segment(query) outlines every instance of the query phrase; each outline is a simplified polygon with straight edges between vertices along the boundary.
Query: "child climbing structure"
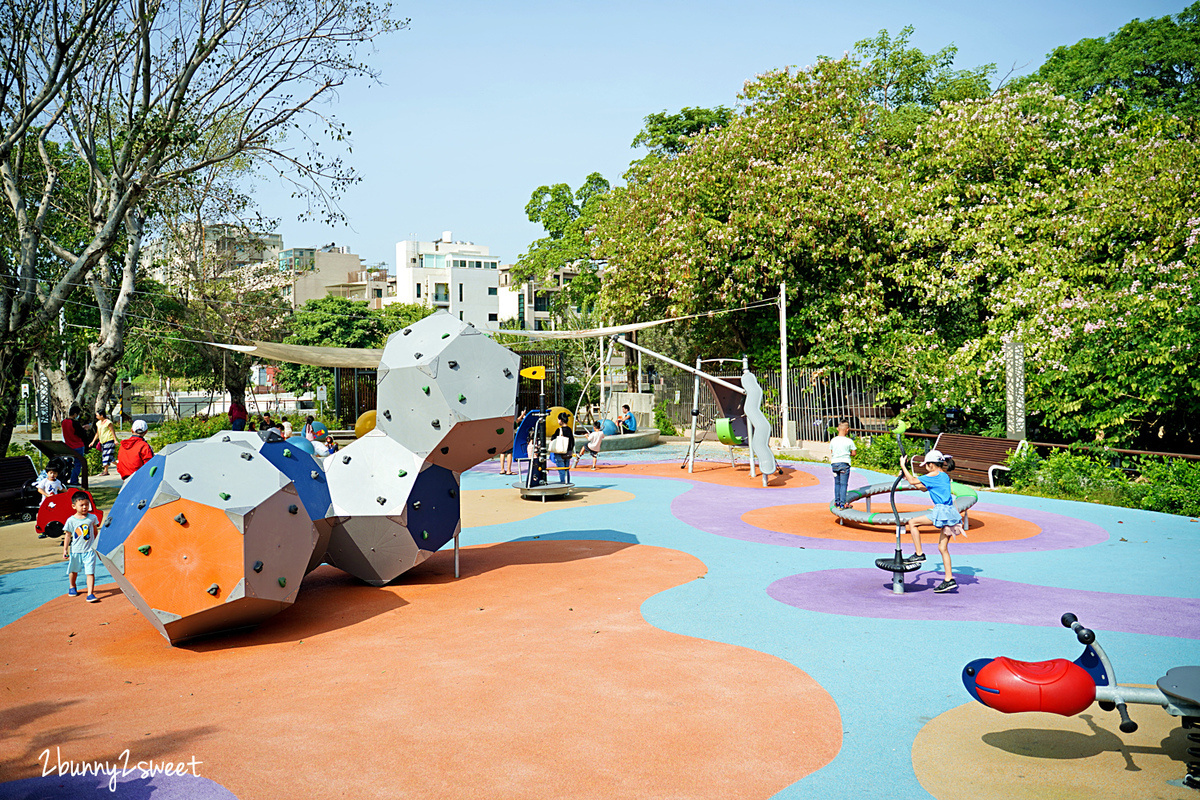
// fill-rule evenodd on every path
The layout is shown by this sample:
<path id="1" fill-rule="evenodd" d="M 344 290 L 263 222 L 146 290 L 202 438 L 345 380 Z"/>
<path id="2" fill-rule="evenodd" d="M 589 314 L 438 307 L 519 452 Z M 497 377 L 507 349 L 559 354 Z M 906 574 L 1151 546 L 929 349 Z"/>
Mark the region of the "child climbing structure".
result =
<path id="1" fill-rule="evenodd" d="M 736 444 L 747 444 L 750 452 L 750 476 L 755 477 L 755 461 L 757 460 L 764 487 L 768 485 L 769 476 L 776 472 L 777 467 L 774 455 L 769 446 L 771 427 L 761 409 L 763 394 L 755 376 L 748 368 L 748 360 L 742 357 L 743 374 L 735 379 L 718 378 L 703 371 L 698 366 L 694 368 L 629 341 L 623 336 L 613 336 L 614 341 L 679 368 L 696 377 L 693 411 L 692 437 L 687 467 L 692 472 L 696 442 L 695 430 L 698 407 L 699 380 L 707 381 L 725 418 L 717 421 L 720 440 L 731 447 Z"/>

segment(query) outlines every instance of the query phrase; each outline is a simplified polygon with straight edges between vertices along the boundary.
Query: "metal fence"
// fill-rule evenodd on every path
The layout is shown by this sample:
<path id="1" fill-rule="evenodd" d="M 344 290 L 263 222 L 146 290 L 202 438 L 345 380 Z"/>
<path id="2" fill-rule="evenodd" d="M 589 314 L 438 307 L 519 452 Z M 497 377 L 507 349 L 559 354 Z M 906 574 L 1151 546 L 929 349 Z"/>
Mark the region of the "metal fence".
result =
<path id="1" fill-rule="evenodd" d="M 897 412 L 878 400 L 878 391 L 858 376 L 805 369 L 791 369 L 788 374 L 789 420 L 795 424 L 797 440 L 827 441 L 834 435 L 829 431 L 842 419 L 848 420 L 853 428 L 865 431 L 886 431 L 888 422 Z M 693 376 L 681 372 L 659 373 L 653 384 L 656 406 L 661 406 L 677 429 L 690 428 L 694 381 Z M 781 384 L 779 371 L 754 373 L 764 392 L 763 411 L 772 425 L 772 436 L 781 436 Z M 707 382 L 701 379 L 699 391 L 699 411 L 702 425 L 718 415 L 717 405 Z M 740 373 L 717 374 L 716 377 L 738 377 Z"/>

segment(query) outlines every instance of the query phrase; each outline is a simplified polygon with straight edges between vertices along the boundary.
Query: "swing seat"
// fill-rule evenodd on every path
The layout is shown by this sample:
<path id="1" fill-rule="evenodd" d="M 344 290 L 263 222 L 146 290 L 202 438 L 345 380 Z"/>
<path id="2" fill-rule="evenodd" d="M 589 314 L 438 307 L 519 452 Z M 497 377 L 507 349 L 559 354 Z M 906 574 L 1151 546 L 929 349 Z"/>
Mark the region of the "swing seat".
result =
<path id="1" fill-rule="evenodd" d="M 715 426 L 719 441 L 723 444 L 729 446 L 735 446 L 746 444 L 744 438 L 736 434 L 733 430 L 733 420 L 725 418 L 715 420 Z"/>

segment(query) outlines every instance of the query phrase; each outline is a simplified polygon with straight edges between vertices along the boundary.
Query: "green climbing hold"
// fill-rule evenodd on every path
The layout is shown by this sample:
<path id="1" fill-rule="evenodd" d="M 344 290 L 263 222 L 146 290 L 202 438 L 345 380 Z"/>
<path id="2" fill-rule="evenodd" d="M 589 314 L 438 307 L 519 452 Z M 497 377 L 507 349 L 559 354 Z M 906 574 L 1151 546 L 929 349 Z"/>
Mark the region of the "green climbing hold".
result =
<path id="1" fill-rule="evenodd" d="M 292 456 L 291 450 L 289 448 L 285 448 L 283 451 L 283 456 L 286 458 L 291 458 Z"/>
<path id="2" fill-rule="evenodd" d="M 137 548 L 138 551 L 144 555 L 148 555 L 151 551 L 151 545 L 142 545 Z"/>
<path id="3" fill-rule="evenodd" d="M 407 471 L 401 468 L 398 472 L 398 477 L 402 478 L 407 476 Z"/>
<path id="4" fill-rule="evenodd" d="M 449 338 L 450 334 L 448 333 L 443 333 L 441 337 L 442 339 Z"/>
<path id="5" fill-rule="evenodd" d="M 155 467 L 152 467 L 149 474 L 152 477 L 156 474 L 158 466 L 153 466 Z"/>
<path id="6" fill-rule="evenodd" d="M 231 495 L 225 492 L 222 492 L 218 494 L 221 499 L 226 501 L 229 500 Z"/>
<path id="7" fill-rule="evenodd" d="M 460 403 L 466 401 L 465 395 L 460 394 L 458 399 Z"/>
<path id="8" fill-rule="evenodd" d="M 422 534 L 422 538 L 427 540 L 429 537 L 429 532 L 427 531 L 423 531 Z"/>
<path id="9" fill-rule="evenodd" d="M 505 429 L 503 428 L 498 428 L 497 427 L 496 432 L 498 435 L 502 435 L 505 431 Z"/>
<path id="10" fill-rule="evenodd" d="M 282 577 L 278 578 L 279 587 L 286 587 L 287 580 L 286 577 Z"/>
<path id="11" fill-rule="evenodd" d="M 424 386 L 423 385 L 422 390 L 426 395 L 430 395 L 430 387 L 428 386 Z"/>

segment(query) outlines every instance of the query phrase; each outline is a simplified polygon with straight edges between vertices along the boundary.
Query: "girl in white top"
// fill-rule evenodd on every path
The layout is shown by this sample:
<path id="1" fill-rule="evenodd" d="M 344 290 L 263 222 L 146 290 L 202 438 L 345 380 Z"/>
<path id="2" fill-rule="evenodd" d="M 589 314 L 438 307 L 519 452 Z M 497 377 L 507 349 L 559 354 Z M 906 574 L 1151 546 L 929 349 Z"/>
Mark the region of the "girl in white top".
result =
<path id="1" fill-rule="evenodd" d="M 576 456 L 576 466 L 585 453 L 590 454 L 593 460 L 592 471 L 597 470 L 597 459 L 601 448 L 601 444 L 605 437 L 601 424 L 599 421 L 595 422 L 593 431 L 588 434 L 586 443 Z"/>

